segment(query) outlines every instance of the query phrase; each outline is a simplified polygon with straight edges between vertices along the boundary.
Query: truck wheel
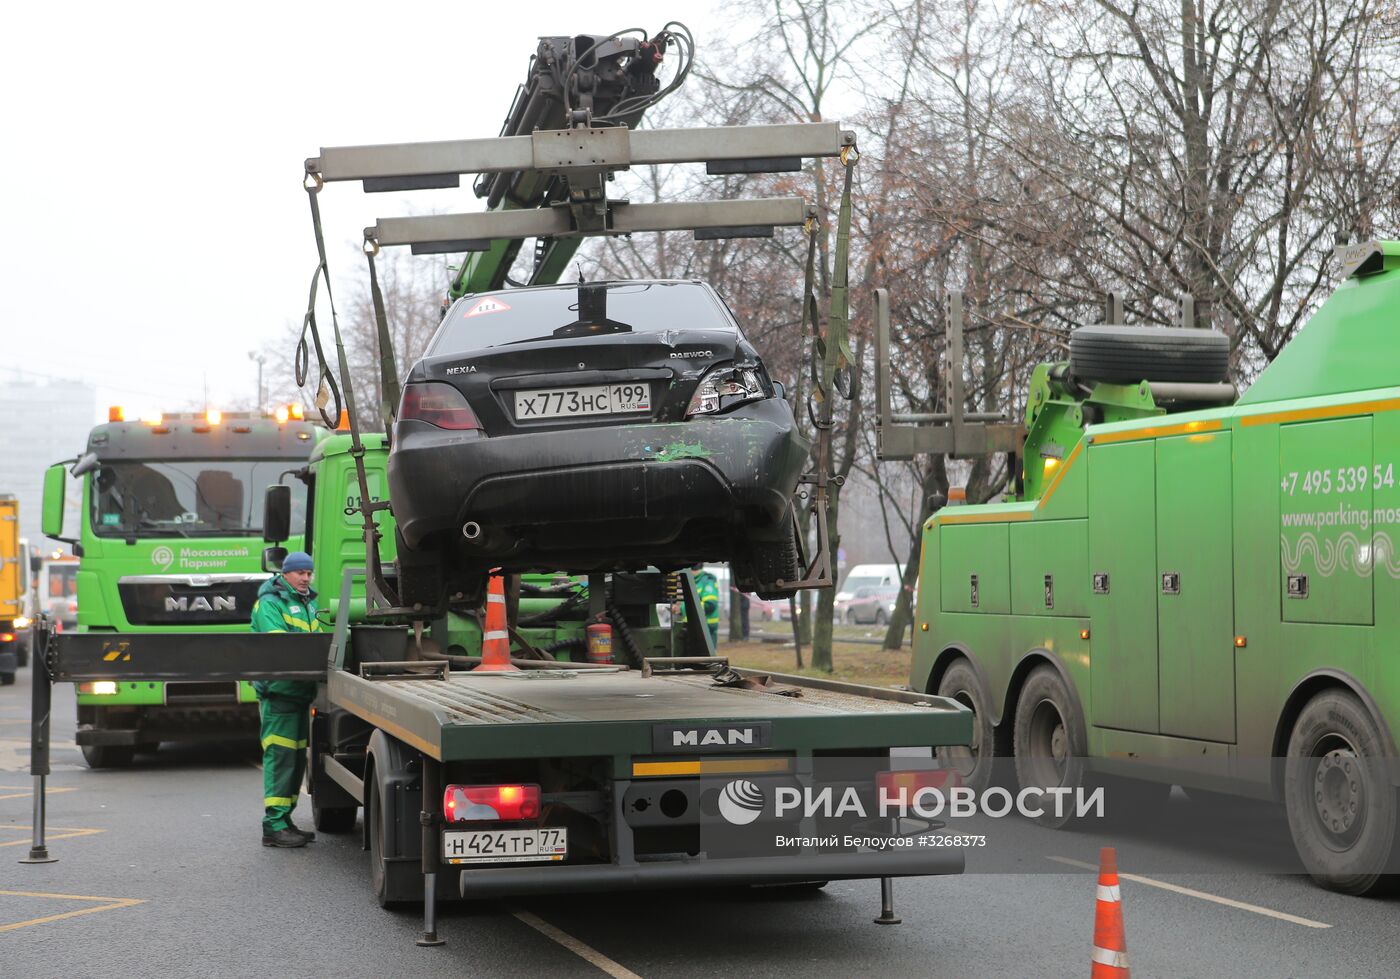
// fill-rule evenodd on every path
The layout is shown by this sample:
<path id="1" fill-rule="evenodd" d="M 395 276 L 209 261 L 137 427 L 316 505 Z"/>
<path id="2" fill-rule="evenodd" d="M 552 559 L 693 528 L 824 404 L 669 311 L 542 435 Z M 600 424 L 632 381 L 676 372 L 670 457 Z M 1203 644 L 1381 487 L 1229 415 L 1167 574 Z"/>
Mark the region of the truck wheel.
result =
<path id="1" fill-rule="evenodd" d="M 1052 666 L 1042 665 L 1034 669 L 1027 679 L 1018 698 L 1013 734 L 1013 746 L 1017 778 L 1022 789 L 1066 787 L 1073 791 L 1087 787 L 1086 747 L 1079 743 L 1082 723 L 1069 692 L 1059 673 Z M 1046 795 L 1041 816 L 1031 817 L 1039 824 L 1059 829 L 1071 821 L 1074 808 L 1072 804 L 1062 806 L 1057 816 L 1054 797 Z"/>
<path id="2" fill-rule="evenodd" d="M 385 821 L 381 794 L 377 783 L 372 781 L 369 787 L 369 794 L 365 808 L 370 846 L 371 878 L 372 888 L 380 906 L 389 909 L 402 907 L 413 902 L 403 897 L 404 893 L 413 894 L 415 886 L 420 895 L 422 889 L 421 874 L 407 872 L 417 869 L 402 863 L 388 861 L 385 856 Z"/>
<path id="3" fill-rule="evenodd" d="M 1330 690 L 1318 694 L 1304 707 L 1293 728 L 1288 745 L 1284 790 L 1285 807 L 1291 834 L 1305 868 L 1319 884 L 1332 890 L 1355 895 L 1371 894 L 1392 884 L 1400 847 L 1397 843 L 1397 794 L 1389 778 L 1382 734 L 1363 703 L 1350 691 Z"/>
<path id="4" fill-rule="evenodd" d="M 16 674 L 12 672 L 10 673 L 0 673 L 0 686 L 6 686 L 13 685 L 16 681 Z"/>
<path id="5" fill-rule="evenodd" d="M 1223 333 L 1200 329 L 1092 325 L 1076 328 L 1070 335 L 1070 372 L 1081 380 L 1133 384 L 1146 380 L 1207 383 L 1225 381 L 1228 376 L 1230 341 Z"/>
<path id="6" fill-rule="evenodd" d="M 358 812 L 358 807 L 331 807 L 318 805 L 313 796 L 312 803 L 313 824 L 317 830 L 332 834 L 343 834 L 352 832 L 356 825 L 356 819 Z"/>
<path id="7" fill-rule="evenodd" d="M 132 763 L 135 752 L 135 745 L 82 745 L 81 750 L 84 758 L 89 768 L 94 769 L 127 767 Z"/>
<path id="8" fill-rule="evenodd" d="M 975 671 L 967 660 L 960 658 L 953 663 L 944 674 L 938 686 L 937 694 L 958 702 L 973 711 L 972 743 L 967 746 L 940 746 L 935 749 L 935 757 L 943 764 L 957 771 L 965 784 L 979 793 L 991 784 L 995 760 L 995 739 L 988 708 L 989 698 Z"/>

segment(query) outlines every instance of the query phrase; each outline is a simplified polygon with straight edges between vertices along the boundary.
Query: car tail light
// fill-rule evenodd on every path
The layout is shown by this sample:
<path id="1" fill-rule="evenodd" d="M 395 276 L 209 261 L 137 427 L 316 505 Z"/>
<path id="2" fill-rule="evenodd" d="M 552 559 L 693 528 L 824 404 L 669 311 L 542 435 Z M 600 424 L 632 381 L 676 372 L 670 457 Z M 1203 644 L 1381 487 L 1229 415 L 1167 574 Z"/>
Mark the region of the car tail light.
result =
<path id="1" fill-rule="evenodd" d="M 420 382 L 405 385 L 397 420 L 417 419 L 447 430 L 479 430 L 482 426 L 462 394 L 449 384 L 440 382 Z"/>
<path id="2" fill-rule="evenodd" d="M 8 643 L 14 641 L 16 637 L 15 633 L 11 632 L 0 632 L 0 642 Z"/>
<path id="3" fill-rule="evenodd" d="M 722 366 L 712 370 L 705 375 L 697 386 L 686 412 L 687 419 L 696 415 L 713 413 L 764 397 L 763 386 L 756 370 L 730 366 Z"/>
<path id="4" fill-rule="evenodd" d="M 499 785 L 448 785 L 444 793 L 443 810 L 447 822 L 482 821 L 505 821 L 533 819 L 539 815 L 540 787 L 536 784 L 503 784 Z"/>

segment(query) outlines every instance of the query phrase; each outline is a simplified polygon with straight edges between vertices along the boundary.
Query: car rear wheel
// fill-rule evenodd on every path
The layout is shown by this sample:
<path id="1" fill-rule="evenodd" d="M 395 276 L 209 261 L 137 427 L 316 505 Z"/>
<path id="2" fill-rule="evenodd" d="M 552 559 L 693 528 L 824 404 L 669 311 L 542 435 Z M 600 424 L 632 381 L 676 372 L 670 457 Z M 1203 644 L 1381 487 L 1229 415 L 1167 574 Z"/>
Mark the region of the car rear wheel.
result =
<path id="1" fill-rule="evenodd" d="M 758 540 L 750 542 L 743 577 L 736 575 L 741 590 L 755 592 L 760 599 L 769 600 L 787 597 L 788 592 L 779 590 L 777 586 L 780 581 L 792 582 L 799 578 L 798 555 L 795 534 L 790 528 L 781 539 L 772 541 Z M 751 589 L 744 587 L 745 583 L 752 585 Z"/>
<path id="2" fill-rule="evenodd" d="M 410 548 L 396 527 L 395 533 L 396 551 L 395 563 L 398 571 L 398 586 L 400 603 L 405 607 L 421 606 L 425 608 L 432 608 L 440 605 L 444 590 L 442 554 L 436 549 L 415 550 Z"/>

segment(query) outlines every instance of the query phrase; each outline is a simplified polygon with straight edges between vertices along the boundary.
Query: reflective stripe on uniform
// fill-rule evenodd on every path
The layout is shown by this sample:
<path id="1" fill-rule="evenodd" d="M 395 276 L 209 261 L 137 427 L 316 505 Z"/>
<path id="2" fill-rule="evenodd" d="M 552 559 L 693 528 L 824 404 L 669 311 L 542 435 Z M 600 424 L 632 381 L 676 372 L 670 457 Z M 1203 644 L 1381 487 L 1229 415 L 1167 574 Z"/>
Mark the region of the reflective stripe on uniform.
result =
<path id="1" fill-rule="evenodd" d="M 1092 962 L 1114 968 L 1129 969 L 1128 958 L 1126 951 L 1107 949 L 1097 946 L 1093 946 L 1091 956 Z"/>
<path id="2" fill-rule="evenodd" d="M 264 803 L 265 807 L 280 806 L 292 806 L 295 800 L 290 797 L 264 797 Z"/>
<path id="3" fill-rule="evenodd" d="M 297 619 L 286 613 L 282 613 L 281 617 L 285 623 L 299 631 L 308 632 L 312 631 L 311 626 L 306 622 Z"/>
<path id="4" fill-rule="evenodd" d="M 264 750 L 270 745 L 275 745 L 293 750 L 306 748 L 308 745 L 308 740 L 295 740 L 279 735 L 268 735 L 262 739 L 261 745 Z"/>

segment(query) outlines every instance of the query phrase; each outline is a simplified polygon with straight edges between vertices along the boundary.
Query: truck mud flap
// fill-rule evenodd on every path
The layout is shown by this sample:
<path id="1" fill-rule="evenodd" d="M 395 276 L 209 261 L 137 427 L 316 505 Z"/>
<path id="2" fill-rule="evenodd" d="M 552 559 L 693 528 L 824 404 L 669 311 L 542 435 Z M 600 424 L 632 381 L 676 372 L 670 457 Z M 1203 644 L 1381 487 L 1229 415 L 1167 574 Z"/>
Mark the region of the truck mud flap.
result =
<path id="1" fill-rule="evenodd" d="M 694 859 L 627 865 L 559 865 L 524 868 L 472 869 L 461 873 L 461 891 L 464 899 L 478 899 L 509 895 L 528 895 L 581 891 L 612 891 L 792 883 L 816 880 L 840 880 L 961 874 L 964 869 L 964 855 L 954 848 L 934 848 L 929 850 L 870 852 L 761 857 L 716 860 Z"/>

